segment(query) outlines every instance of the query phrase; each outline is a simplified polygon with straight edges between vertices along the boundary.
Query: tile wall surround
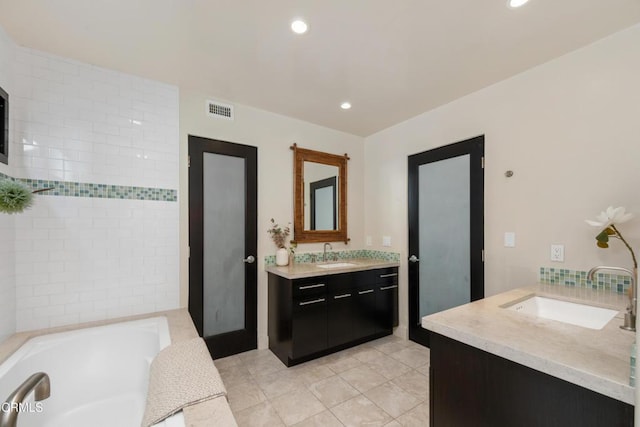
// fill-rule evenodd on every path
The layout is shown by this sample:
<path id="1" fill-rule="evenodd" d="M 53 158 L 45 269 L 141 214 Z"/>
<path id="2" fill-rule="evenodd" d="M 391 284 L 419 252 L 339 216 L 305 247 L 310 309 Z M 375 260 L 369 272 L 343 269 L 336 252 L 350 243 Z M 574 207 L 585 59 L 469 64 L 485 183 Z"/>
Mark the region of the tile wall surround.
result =
<path id="1" fill-rule="evenodd" d="M 622 293 L 626 292 L 631 284 L 630 276 L 613 274 L 607 273 L 596 273 L 596 281 L 587 280 L 587 271 L 582 271 L 554 268 L 540 267 L 539 272 L 539 282 L 545 284 L 552 284 L 573 287 L 612 291 L 618 293 Z"/>
<path id="2" fill-rule="evenodd" d="M 10 169 L 0 169 L 3 175 L 23 182 L 33 189 L 55 187 L 51 191 L 39 193 L 32 208 L 19 215 L 12 215 L 15 246 L 15 331 L 20 331 L 58 326 L 177 308 L 179 304 L 179 208 L 177 203 L 179 130 L 179 103 L 177 87 L 149 80 L 14 45 L 14 59 L 12 63 Z"/>
<path id="3" fill-rule="evenodd" d="M 337 255 L 338 260 L 361 259 L 377 259 L 395 262 L 399 262 L 401 254 L 397 253 L 373 250 L 345 250 L 343 251 L 330 251 L 329 253 Z M 313 262 L 312 256 L 315 256 L 317 261 L 321 261 L 323 252 L 316 252 L 314 253 L 296 253 L 294 262 L 299 263 L 309 263 Z M 275 255 L 265 256 L 265 266 L 275 265 Z"/>

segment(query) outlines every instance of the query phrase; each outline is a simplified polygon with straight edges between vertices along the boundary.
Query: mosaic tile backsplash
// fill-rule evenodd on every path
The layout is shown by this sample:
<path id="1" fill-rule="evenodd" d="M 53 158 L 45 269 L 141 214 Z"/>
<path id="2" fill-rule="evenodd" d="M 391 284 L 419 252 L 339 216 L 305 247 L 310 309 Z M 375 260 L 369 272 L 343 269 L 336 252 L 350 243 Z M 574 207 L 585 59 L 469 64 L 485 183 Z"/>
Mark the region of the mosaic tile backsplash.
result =
<path id="1" fill-rule="evenodd" d="M 177 201 L 177 190 L 146 187 L 124 186 L 63 181 L 31 179 L 15 178 L 0 173 L 0 179 L 8 179 L 20 181 L 33 190 L 52 189 L 38 193 L 39 195 L 54 196 L 84 197 L 93 198 L 123 199 L 136 200 L 169 201 L 173 202 Z"/>
<path id="2" fill-rule="evenodd" d="M 554 284 L 573 287 L 589 288 L 597 290 L 610 290 L 618 293 L 622 293 L 626 292 L 631 284 L 631 280 L 629 276 L 623 275 L 604 273 L 596 273 L 596 281 L 587 280 L 587 271 L 582 271 L 553 268 L 540 267 L 539 274 L 539 282 L 545 284 Z"/>
<path id="3" fill-rule="evenodd" d="M 379 259 L 394 262 L 399 262 L 400 258 L 400 254 L 398 253 L 370 250 L 346 250 L 342 251 L 334 251 L 326 252 L 330 261 L 337 260 L 360 259 Z M 299 253 L 295 255 L 294 263 L 309 263 L 322 261 L 323 252 L 316 252 L 314 253 Z M 275 255 L 265 256 L 265 265 L 275 265 Z"/>

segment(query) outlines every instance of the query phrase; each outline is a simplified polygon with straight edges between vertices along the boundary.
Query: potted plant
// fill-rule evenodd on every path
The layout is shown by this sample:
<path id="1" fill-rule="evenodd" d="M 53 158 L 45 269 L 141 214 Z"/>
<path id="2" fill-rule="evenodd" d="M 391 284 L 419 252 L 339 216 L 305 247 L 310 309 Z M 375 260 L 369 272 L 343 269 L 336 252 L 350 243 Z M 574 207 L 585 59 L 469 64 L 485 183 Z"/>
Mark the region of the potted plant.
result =
<path id="1" fill-rule="evenodd" d="M 289 253 L 286 248 L 285 244 L 286 240 L 290 233 L 290 228 L 288 225 L 283 228 L 278 225 L 272 217 L 271 222 L 271 228 L 267 231 L 278 248 L 276 252 L 276 265 L 280 266 L 284 266 L 288 265 L 289 261 Z"/>

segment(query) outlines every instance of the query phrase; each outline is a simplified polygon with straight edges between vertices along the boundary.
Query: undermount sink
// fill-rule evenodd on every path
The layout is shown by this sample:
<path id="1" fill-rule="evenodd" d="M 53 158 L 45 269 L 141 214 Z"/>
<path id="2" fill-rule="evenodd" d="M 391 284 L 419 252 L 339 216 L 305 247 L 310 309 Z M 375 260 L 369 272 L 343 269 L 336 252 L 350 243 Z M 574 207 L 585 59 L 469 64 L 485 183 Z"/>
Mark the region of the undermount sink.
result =
<path id="1" fill-rule="evenodd" d="M 537 296 L 532 297 L 504 307 L 504 308 L 524 314 L 557 321 L 592 329 L 600 330 L 619 313 L 618 311 L 604 308 L 543 297 Z"/>
<path id="2" fill-rule="evenodd" d="M 340 262 L 336 263 L 318 264 L 317 263 L 317 267 L 322 268 L 328 269 L 337 268 L 343 268 L 356 266 L 357 264 L 345 262 Z"/>

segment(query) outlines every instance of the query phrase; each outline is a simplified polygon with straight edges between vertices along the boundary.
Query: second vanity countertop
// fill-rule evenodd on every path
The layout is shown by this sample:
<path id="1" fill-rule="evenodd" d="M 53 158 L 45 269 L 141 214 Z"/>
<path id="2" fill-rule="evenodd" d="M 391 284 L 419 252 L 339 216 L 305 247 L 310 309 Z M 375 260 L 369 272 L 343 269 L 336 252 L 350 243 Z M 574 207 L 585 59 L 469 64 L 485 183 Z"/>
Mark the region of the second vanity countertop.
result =
<path id="1" fill-rule="evenodd" d="M 270 265 L 265 268 L 266 271 L 288 279 L 294 279 L 330 275 L 334 274 L 354 272 L 381 268 L 396 267 L 400 267 L 398 262 L 376 259 L 358 258 L 360 259 L 344 259 L 339 261 L 323 263 L 296 263 L 285 266 L 280 266 Z M 324 268 L 317 266 L 320 264 L 337 264 L 339 263 L 347 263 L 355 265 L 335 268 Z"/>
<path id="2" fill-rule="evenodd" d="M 553 285 L 538 285 L 516 289 L 422 318 L 422 327 L 458 341 L 629 404 L 634 405 L 634 388 L 629 385 L 631 347 L 636 333 L 620 329 L 628 299 L 625 295 L 582 288 L 575 288 Z M 532 294 L 597 306 L 612 308 L 621 311 L 602 330 L 595 330 L 522 314 L 500 307 Z"/>

